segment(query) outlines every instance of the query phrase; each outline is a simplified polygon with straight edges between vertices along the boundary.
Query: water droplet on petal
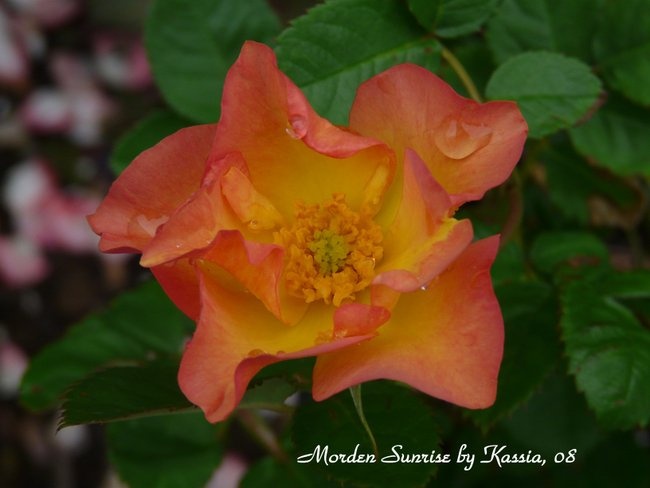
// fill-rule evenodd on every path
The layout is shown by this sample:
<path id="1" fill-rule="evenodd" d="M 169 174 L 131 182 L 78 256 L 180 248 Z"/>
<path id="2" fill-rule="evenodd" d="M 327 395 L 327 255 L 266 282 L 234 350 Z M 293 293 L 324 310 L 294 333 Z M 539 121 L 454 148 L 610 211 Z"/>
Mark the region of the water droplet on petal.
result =
<path id="1" fill-rule="evenodd" d="M 252 350 L 248 352 L 248 357 L 254 357 L 265 354 L 265 353 L 263 350 L 259 349 L 252 349 Z"/>
<path id="2" fill-rule="evenodd" d="M 420 290 L 425 291 L 427 290 L 427 286 L 422 286 L 421 285 Z"/>
<path id="3" fill-rule="evenodd" d="M 301 116 L 295 115 L 290 118 L 289 122 L 290 126 L 286 130 L 287 134 L 293 138 L 298 139 L 302 139 L 306 135 L 307 131 L 307 122 L 305 118 Z"/>
<path id="4" fill-rule="evenodd" d="M 138 215 L 136 218 L 136 223 L 140 225 L 141 228 L 151 236 L 154 236 L 159 226 L 167 222 L 169 218 L 165 215 L 155 218 L 148 218 L 143 215 Z"/>
<path id="5" fill-rule="evenodd" d="M 435 131 L 434 136 L 434 141 L 439 150 L 447 157 L 458 160 L 466 158 L 488 144 L 491 138 L 493 130 L 489 126 L 471 124 L 462 121 L 450 116 L 445 119 Z"/>

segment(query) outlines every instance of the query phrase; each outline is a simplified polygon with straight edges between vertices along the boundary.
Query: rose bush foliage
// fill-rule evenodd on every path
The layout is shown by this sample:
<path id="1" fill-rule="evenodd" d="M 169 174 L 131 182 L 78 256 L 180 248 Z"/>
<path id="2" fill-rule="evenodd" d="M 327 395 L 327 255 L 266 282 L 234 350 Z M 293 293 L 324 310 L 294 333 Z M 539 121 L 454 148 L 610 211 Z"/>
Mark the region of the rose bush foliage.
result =
<path id="1" fill-rule="evenodd" d="M 454 218 L 455 211 L 464 203 L 481 199 L 485 192 L 506 180 L 520 157 L 528 127 L 513 102 L 478 103 L 461 97 L 431 72 L 411 64 L 398 65 L 360 85 L 347 128 L 336 127 L 315 113 L 302 93 L 278 68 L 271 48 L 249 41 L 226 77 L 219 123 L 184 128 L 138 156 L 116 181 L 89 223 L 101 237 L 100 248 L 107 252 L 137 252 L 175 304 L 198 323 L 184 353 L 178 377 L 181 390 L 213 422 L 225 419 L 237 405 L 254 375 L 265 366 L 288 359 L 317 355 L 313 376 L 313 397 L 319 401 L 355 384 L 382 378 L 400 381 L 430 395 L 469 408 L 483 408 L 493 404 L 503 348 L 503 320 L 488 274 L 500 241 L 496 236 L 474 242 L 471 222 Z"/>

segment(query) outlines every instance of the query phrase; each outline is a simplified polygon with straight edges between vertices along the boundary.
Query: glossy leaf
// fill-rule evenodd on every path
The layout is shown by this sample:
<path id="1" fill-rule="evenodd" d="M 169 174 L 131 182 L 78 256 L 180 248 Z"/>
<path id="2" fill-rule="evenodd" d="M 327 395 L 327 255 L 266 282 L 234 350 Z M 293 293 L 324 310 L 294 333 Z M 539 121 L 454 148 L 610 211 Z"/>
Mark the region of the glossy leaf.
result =
<path id="1" fill-rule="evenodd" d="M 574 222 L 584 225 L 591 223 L 598 225 L 615 225 L 625 228 L 630 228 L 638 221 L 639 215 L 644 210 L 644 200 L 643 193 L 635 183 L 628 178 L 621 178 L 607 170 L 588 163 L 566 144 L 556 144 L 542 152 L 539 157 L 545 168 L 548 184 L 549 198 L 559 212 Z M 576 185 L 576 181 L 580 181 L 580 185 Z"/>
<path id="2" fill-rule="evenodd" d="M 75 384 L 66 392 L 61 423 L 61 427 L 86 423 L 101 423 L 132 418 L 157 415 L 179 411 L 196 410 L 196 407 L 189 403 L 178 387 L 177 381 L 178 361 L 163 360 L 111 368 L 92 374 Z"/>
<path id="3" fill-rule="evenodd" d="M 408 5 L 409 9 L 417 20 L 419 24 L 427 30 L 432 32 L 440 15 L 444 0 L 408 0 Z"/>
<path id="4" fill-rule="evenodd" d="M 436 23 L 435 32 L 438 36 L 445 38 L 453 38 L 472 33 L 478 30 L 481 26 L 494 12 L 500 0 L 441 0 L 440 12 Z"/>
<path id="5" fill-rule="evenodd" d="M 304 16 L 298 19 L 278 39 L 277 53 L 279 66 L 303 91 L 317 112 L 337 124 L 347 124 L 349 111 L 358 87 L 363 81 L 396 64 L 403 62 L 413 62 L 435 71 L 439 64 L 440 46 L 436 40 L 424 37 L 425 32 L 415 21 L 404 4 L 396 0 L 331 0 L 312 9 Z"/>
<path id="6" fill-rule="evenodd" d="M 650 272 L 643 270 L 626 273 L 599 270 L 587 273 L 567 286 L 562 298 L 563 306 L 562 329 L 571 372 L 575 377 L 578 389 L 585 393 L 589 406 L 593 409 L 603 425 L 615 428 L 631 428 L 638 425 L 647 425 L 650 420 L 650 333 L 635 314 L 622 303 L 623 298 L 650 298 Z"/>
<path id="7" fill-rule="evenodd" d="M 379 456 L 371 463 L 332 463 L 316 462 L 317 456 L 309 463 L 331 476 L 343 480 L 368 484 L 375 487 L 392 486 L 410 487 L 422 485 L 435 471 L 436 465 L 431 463 L 409 464 L 380 462 L 382 458 L 395 455 L 392 449 L 398 444 L 397 452 L 403 454 L 428 453 L 438 448 L 439 436 L 439 420 L 435 418 L 430 408 L 413 392 L 396 384 L 383 381 L 367 383 L 363 386 L 363 402 L 365 415 L 377 441 Z M 357 450 L 357 456 L 373 456 L 373 450 L 367 435 L 358 417 L 349 392 L 345 391 L 328 400 L 299 407 L 294 415 L 293 436 L 297 456 L 304 456 L 304 461 L 312 454 L 322 454 L 326 446 L 328 454 L 352 454 Z"/>
<path id="8" fill-rule="evenodd" d="M 583 266 L 587 264 L 593 266 L 608 266 L 609 252 L 602 241 L 592 234 L 584 232 L 557 231 L 544 233 L 538 236 L 531 247 L 530 254 L 531 261 L 539 271 L 551 274 L 564 265 L 575 266 Z"/>
<path id="9" fill-rule="evenodd" d="M 586 403 L 583 396 L 576 392 L 574 383 L 564 373 L 556 370 L 547 379 L 535 394 L 509 417 L 503 420 L 501 424 L 513 438 L 521 442 L 525 446 L 543 454 L 550 462 L 558 451 L 567 452 L 571 449 L 577 449 L 581 458 L 601 440 L 605 437 L 603 432 L 599 429 L 594 415 L 586 410 Z"/>
<path id="10" fill-rule="evenodd" d="M 238 55 L 241 46 L 246 39 L 268 42 L 280 31 L 279 20 L 264 0 L 248 0 L 244 2 L 233 2 L 229 0 L 155 0 L 146 24 L 145 41 L 155 79 L 167 102 L 181 114 L 199 122 L 215 122 L 219 116 L 222 85 L 226 72 Z"/>
<path id="11" fill-rule="evenodd" d="M 553 0 L 504 0 L 487 25 L 487 40 L 497 62 L 501 64 L 511 57 L 529 51 L 544 50 L 557 52 L 580 59 L 588 63 L 593 60 L 592 49 L 593 39 L 601 17 L 603 0 L 564 0 L 560 2 Z"/>
<path id="12" fill-rule="evenodd" d="M 219 438 L 222 426 L 209 424 L 201 413 L 186 414 L 145 418 L 113 423 L 107 427 L 109 457 L 113 466 L 117 469 L 120 478 L 126 482 L 130 488 L 193 488 L 204 486 L 221 461 L 224 447 Z"/>
<path id="13" fill-rule="evenodd" d="M 21 397 L 24 404 L 33 409 L 41 409 L 54 406 L 67 388 L 98 368 L 152 358 L 179 355 L 186 339 L 191 334 L 192 324 L 169 300 L 155 282 L 149 282 L 134 290 L 123 294 L 105 311 L 88 317 L 70 330 L 61 340 L 48 346 L 33 359 L 21 385 Z"/>
<path id="14" fill-rule="evenodd" d="M 292 460 L 289 464 L 279 463 L 275 460 L 267 457 L 251 466 L 246 473 L 240 484 L 240 488 L 252 488 L 278 486 L 297 488 L 337 488 L 341 485 L 335 481 L 327 479 L 323 473 L 319 473 L 316 469 L 310 468 L 310 464 L 297 464 Z"/>
<path id="15" fill-rule="evenodd" d="M 597 63 L 602 70 L 606 81 L 614 88 L 630 99 L 645 105 L 650 105 L 650 0 L 626 0 L 624 4 L 612 0 L 608 0 L 605 7 L 601 26 L 594 43 L 594 50 Z"/>
<path id="16" fill-rule="evenodd" d="M 586 157 L 620 175 L 631 175 L 638 174 L 650 176 L 650 139 L 648 135 L 650 131 L 650 109 L 645 109 L 626 101 L 620 97 L 610 96 L 606 103 L 588 121 L 570 130 L 571 139 L 577 151 Z"/>
<path id="17" fill-rule="evenodd" d="M 591 72 L 588 66 L 577 60 L 555 53 L 539 51 L 522 54 L 508 60 L 495 71 L 486 88 L 487 98 L 513 100 L 517 102 L 529 126 L 529 136 L 540 138 L 563 128 L 571 127 L 587 114 L 597 101 L 601 86 L 599 80 Z"/>
<path id="18" fill-rule="evenodd" d="M 267 409 L 273 410 L 284 407 L 285 400 L 295 392 L 295 388 L 288 382 L 280 378 L 270 378 L 257 385 L 250 387 L 241 402 L 239 403 L 238 408 L 244 408 Z"/>

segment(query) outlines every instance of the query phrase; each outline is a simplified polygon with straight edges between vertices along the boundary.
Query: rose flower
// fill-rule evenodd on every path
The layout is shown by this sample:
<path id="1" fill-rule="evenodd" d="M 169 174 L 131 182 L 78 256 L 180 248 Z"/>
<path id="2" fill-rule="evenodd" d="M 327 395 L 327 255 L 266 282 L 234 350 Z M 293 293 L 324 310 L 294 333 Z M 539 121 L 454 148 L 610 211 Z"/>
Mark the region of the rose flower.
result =
<path id="1" fill-rule="evenodd" d="M 184 128 L 138 156 L 114 183 L 102 205 L 89 219 L 104 252 L 138 252 L 173 302 L 198 324 L 183 355 L 178 378 L 181 390 L 213 422 L 226 418 L 238 404 L 257 371 L 277 361 L 316 355 L 312 394 L 317 401 L 362 382 L 381 378 L 401 381 L 427 394 L 469 408 L 483 408 L 493 404 L 503 348 L 503 320 L 488 274 L 498 247 L 497 235 L 474 243 L 471 222 L 452 218 L 456 209 L 465 202 L 478 199 L 509 176 L 521 153 L 528 129 L 517 106 L 510 102 L 477 103 L 460 96 L 431 72 L 411 64 L 398 65 L 368 80 L 360 87 L 351 110 L 349 128 L 338 128 L 316 114 L 300 90 L 278 69 L 272 49 L 249 41 L 226 77 L 219 123 Z"/>

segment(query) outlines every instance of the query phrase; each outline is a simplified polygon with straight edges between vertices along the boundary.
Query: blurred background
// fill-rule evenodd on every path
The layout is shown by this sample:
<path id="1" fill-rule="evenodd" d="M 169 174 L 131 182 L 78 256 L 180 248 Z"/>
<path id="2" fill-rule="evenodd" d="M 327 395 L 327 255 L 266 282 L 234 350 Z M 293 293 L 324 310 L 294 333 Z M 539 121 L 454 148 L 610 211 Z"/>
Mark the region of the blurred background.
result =
<path id="1" fill-rule="evenodd" d="M 20 379 L 31 357 L 62 336 L 71 325 L 102 307 L 119 292 L 147 279 L 150 272 L 139 268 L 136 257 L 102 254 L 97 251 L 98 237 L 87 227 L 86 216 L 93 213 L 114 178 L 109 162 L 117 140 L 141 118 L 165 105 L 153 81 L 143 42 L 143 27 L 151 0 L 0 0 L 0 488 L 123 487 L 109 466 L 101 426 L 77 426 L 57 432 L 58 412 L 35 414 L 22 409 L 18 399 Z M 284 21 L 303 13 L 315 1 L 296 0 L 271 2 Z M 231 486 L 243 468 L 237 460 L 225 460 L 226 469 L 212 479 L 211 486 Z"/>
<path id="2" fill-rule="evenodd" d="M 127 164 L 133 155 L 116 157 L 119 139 L 145 117 L 160 112 L 160 130 L 191 123 L 180 115 L 159 110 L 167 107 L 153 80 L 143 44 L 144 22 L 152 0 L 0 0 L 0 488 L 123 487 L 109 465 L 102 427 L 85 425 L 57 431 L 58 411 L 34 414 L 22 408 L 18 399 L 20 379 L 30 359 L 89 313 L 102 309 L 115 295 L 149 278 L 149 272 L 138 267 L 137 258 L 121 255 L 101 255 L 97 250 L 98 237 L 89 230 L 85 217 L 94 211 L 115 177 L 110 164 Z M 612 263 L 617 270 L 648 266 L 644 247 L 650 231 L 646 182 L 637 183 L 637 166 L 618 168 L 625 179 L 615 178 L 616 166 L 596 171 L 571 150 L 567 159 L 562 155 L 568 145 L 565 133 L 556 138 L 560 152 L 542 142 L 535 147 L 545 164 L 529 164 L 524 202 L 513 201 L 515 227 L 526 209 L 526 230 L 534 237 L 543 229 L 597 229 L 607 243 Z M 601 471 L 625 465 L 646 466 L 650 433 L 646 428 L 618 435 L 610 446 L 591 428 L 592 417 L 579 417 L 585 408 L 579 397 L 578 428 L 569 417 L 556 423 L 569 439 L 585 423 L 583 443 L 601 446 L 582 473 L 586 486 L 594 479 L 604 484 Z M 506 429 L 530 440 L 542 431 L 549 438 L 538 441 L 552 445 L 559 430 L 536 420 L 563 416 L 556 398 L 567 398 L 572 409 L 578 398 L 570 381 L 550 375 L 539 412 L 532 408 L 505 421 Z M 470 37 L 449 43 L 468 66 L 482 91 L 494 67 L 483 38 Z M 228 455 L 208 486 L 220 488 L 235 486 L 246 466 L 241 459 Z M 505 186 L 486 197 L 484 206 L 471 209 L 482 221 L 498 220 L 493 209 L 508 207 L 513 185 Z M 305 12 L 316 0 L 269 0 L 284 24 Z M 524 252 L 513 244 L 502 251 L 502 275 L 515 275 Z M 632 141 L 643 140 L 645 109 L 638 109 L 627 126 L 624 119 L 620 131 L 630 131 Z M 246 444 L 234 450 L 260 457 L 259 448 Z M 453 84 L 456 76 L 443 63 L 442 75 Z M 618 449 L 620 439 L 639 448 L 633 451 Z M 229 436 L 244 444 L 247 437 L 234 430 Z M 627 161 L 626 153 L 613 143 L 613 153 Z M 509 303 L 513 310 L 519 305 L 517 293 Z M 649 475 L 644 472 L 637 486 L 643 486 Z M 643 153 L 630 143 L 629 154 Z M 442 477 L 442 486 L 454 484 Z M 616 108 L 617 95 L 610 95 Z M 566 486 L 575 486 L 567 476 Z M 521 50 L 532 49 L 523 42 Z"/>
<path id="3" fill-rule="evenodd" d="M 0 5 L 0 453 L 0 487 L 21 487 L 118 486 L 108 471 L 100 428 L 86 427 L 65 429 L 55 436 L 57 412 L 35 415 L 20 409 L 18 398 L 19 380 L 29 358 L 63 334 L 68 326 L 100 307 L 120 290 L 143 277 L 135 262 L 127 257 L 99 255 L 96 237 L 87 226 L 85 216 L 93 212 L 113 179 L 107 163 L 115 140 L 140 117 L 162 103 L 153 82 L 142 42 L 142 27 L 149 1 L 143 0 L 88 1 L 84 0 L 1 0 Z"/>

